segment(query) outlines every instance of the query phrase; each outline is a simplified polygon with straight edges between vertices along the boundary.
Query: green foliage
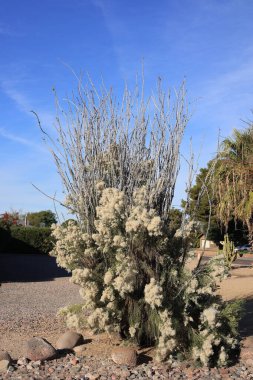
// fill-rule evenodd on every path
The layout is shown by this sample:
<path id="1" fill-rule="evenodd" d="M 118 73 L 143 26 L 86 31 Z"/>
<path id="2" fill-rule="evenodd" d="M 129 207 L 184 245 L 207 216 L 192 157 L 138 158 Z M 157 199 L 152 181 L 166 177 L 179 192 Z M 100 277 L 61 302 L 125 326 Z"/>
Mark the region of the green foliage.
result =
<path id="1" fill-rule="evenodd" d="M 229 235 L 230 239 L 239 244 L 245 243 L 252 239 L 253 233 L 253 197 L 252 193 L 253 183 L 253 125 L 249 124 L 248 128 L 242 131 L 234 130 L 233 136 L 224 140 L 221 146 L 221 150 L 215 159 L 208 162 L 207 168 L 202 168 L 196 178 L 196 182 L 189 192 L 190 201 L 186 211 L 194 219 L 203 222 L 203 227 L 206 228 L 210 217 L 210 228 L 207 238 L 218 243 L 222 240 L 225 233 Z M 183 207 L 187 203 L 183 200 Z M 211 214 L 210 216 L 210 202 L 211 200 Z"/>
<path id="2" fill-rule="evenodd" d="M 168 230 L 171 237 L 173 237 L 178 229 L 181 227 L 182 221 L 182 211 L 178 209 L 174 208 L 173 208 L 169 211 L 168 220 Z"/>
<path id="3" fill-rule="evenodd" d="M 11 226 L 8 230 L 0 228 L 0 252 L 9 253 L 39 253 L 48 254 L 52 250 L 53 244 L 53 239 L 51 233 L 51 229 L 46 227 L 31 227 Z"/>
<path id="4" fill-rule="evenodd" d="M 235 336 L 238 335 L 238 328 L 239 322 L 243 315 L 244 311 L 244 305 L 245 301 L 243 300 L 236 300 L 232 301 L 229 301 L 224 304 L 224 307 L 221 312 L 220 317 L 222 320 L 226 321 L 227 327 L 227 331 L 231 331 Z M 226 332 L 226 330 L 225 332 L 224 330 L 224 335 Z"/>
<path id="5" fill-rule="evenodd" d="M 74 314 L 80 314 L 82 311 L 82 305 L 78 304 L 75 304 L 71 305 L 67 307 L 63 308 L 58 311 L 58 315 L 61 316 L 65 316 L 69 313 Z"/>
<path id="6" fill-rule="evenodd" d="M 248 128 L 241 131 L 235 129 L 233 132 L 233 136 L 224 140 L 221 151 L 219 161 L 219 165 L 216 177 L 217 210 L 217 216 L 227 228 L 229 221 L 232 217 L 235 221 L 241 220 L 246 227 L 247 225 L 249 241 L 253 239 L 253 225 L 252 221 L 253 213 L 252 191 L 253 185 L 253 123 L 249 123 Z"/>
<path id="7" fill-rule="evenodd" d="M 68 219 L 66 220 L 62 223 L 61 224 L 62 227 L 67 227 L 69 223 L 70 222 L 71 222 L 77 225 L 77 221 L 73 219 Z"/>
<path id="8" fill-rule="evenodd" d="M 43 211 L 28 213 L 27 215 L 27 219 L 29 223 L 30 226 L 41 227 L 51 227 L 52 224 L 57 223 L 56 217 L 54 213 L 50 210 L 47 210 Z"/>

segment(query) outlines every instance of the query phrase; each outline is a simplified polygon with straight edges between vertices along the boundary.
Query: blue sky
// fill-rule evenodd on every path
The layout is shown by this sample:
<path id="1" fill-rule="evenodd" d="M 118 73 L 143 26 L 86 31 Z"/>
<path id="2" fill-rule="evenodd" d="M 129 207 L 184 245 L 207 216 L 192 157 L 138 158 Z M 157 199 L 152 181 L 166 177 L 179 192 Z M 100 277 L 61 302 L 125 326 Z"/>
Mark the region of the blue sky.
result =
<path id="1" fill-rule="evenodd" d="M 32 187 L 31 182 L 52 196 L 57 191 L 57 197 L 62 198 L 61 185 L 50 155 L 42 141 L 35 119 L 29 110 L 35 110 L 39 115 L 44 127 L 51 130 L 55 113 L 52 87 L 56 89 L 61 100 L 76 87 L 76 80 L 67 66 L 71 66 L 76 73 L 88 72 L 95 82 L 99 83 L 101 76 L 107 86 L 113 85 L 117 92 L 126 79 L 131 85 L 144 60 L 147 91 L 154 86 L 157 76 L 162 77 L 165 84 L 171 87 L 178 86 L 185 77 L 192 114 L 183 145 L 183 152 L 186 156 L 191 135 L 196 155 L 200 154 L 200 166 L 205 164 L 215 153 L 219 128 L 223 137 L 230 134 L 233 128 L 243 128 L 242 119 L 247 120 L 253 117 L 250 111 L 253 107 L 253 0 L 53 0 L 1 0 L 0 19 L 0 170 L 1 174 L 0 193 L 0 213 L 11 209 L 29 211 L 54 208 L 52 202 Z M 174 204 L 180 203 L 185 183 L 185 169 L 183 168 L 176 193 Z"/>

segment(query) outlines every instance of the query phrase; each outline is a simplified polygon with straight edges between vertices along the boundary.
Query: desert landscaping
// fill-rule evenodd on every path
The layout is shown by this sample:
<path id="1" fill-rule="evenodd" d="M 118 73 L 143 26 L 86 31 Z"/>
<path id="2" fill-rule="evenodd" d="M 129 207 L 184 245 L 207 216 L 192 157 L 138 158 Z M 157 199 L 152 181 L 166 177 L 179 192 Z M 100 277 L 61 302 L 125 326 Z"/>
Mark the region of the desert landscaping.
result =
<path id="1" fill-rule="evenodd" d="M 2 0 L 0 18 L 1 55 L 0 60 L 0 157 L 0 380 L 253 380 L 253 118 L 252 99 L 253 77 L 253 1 L 187 0 L 135 0 L 48 0 L 38 1 Z"/>
<path id="2" fill-rule="evenodd" d="M 240 331 L 242 339 L 241 359 L 233 367 L 216 369 L 195 368 L 188 363 L 176 361 L 171 365 L 154 362 L 154 347 L 133 347 L 137 352 L 137 363 L 132 359 L 132 354 L 119 337 L 115 335 L 101 334 L 95 335 L 88 331 L 80 331 L 84 339 L 73 342 L 78 346 L 64 350 L 58 350 L 58 356 L 49 360 L 27 360 L 28 352 L 27 342 L 33 337 L 40 337 L 45 339 L 55 347 L 59 346 L 59 339 L 66 331 L 66 327 L 62 320 L 56 317 L 57 310 L 62 306 L 80 302 L 79 288 L 69 282 L 69 277 L 61 277 L 62 273 L 56 273 L 57 278 L 43 279 L 39 277 L 39 281 L 35 281 L 36 273 L 35 271 L 30 281 L 24 281 L 25 275 L 21 268 L 19 281 L 13 282 L 4 282 L 1 287 L 0 294 L 0 340 L 1 354 L 5 351 L 9 353 L 12 359 L 7 371 L 0 373 L 0 379 L 75 379 L 92 380 L 99 379 L 103 380 L 134 379 L 211 379 L 246 379 L 253 379 L 253 328 L 252 324 L 253 308 L 253 269 L 249 264 L 245 267 L 235 263 L 229 277 L 221 283 L 218 292 L 224 300 L 241 299 L 245 300 L 245 313 L 240 325 Z M 117 364 L 117 351 L 119 347 L 123 347 L 123 358 L 118 354 L 122 364 Z M 116 348 L 116 364 L 112 359 L 112 353 Z"/>

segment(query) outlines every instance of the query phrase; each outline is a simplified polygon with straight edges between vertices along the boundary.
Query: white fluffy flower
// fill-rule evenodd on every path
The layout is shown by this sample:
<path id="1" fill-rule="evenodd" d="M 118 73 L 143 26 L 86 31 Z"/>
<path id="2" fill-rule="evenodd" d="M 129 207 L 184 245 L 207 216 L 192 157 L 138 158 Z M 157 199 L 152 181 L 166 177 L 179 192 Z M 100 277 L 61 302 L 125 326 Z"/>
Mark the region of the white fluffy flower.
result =
<path id="1" fill-rule="evenodd" d="M 161 306 L 163 297 L 162 292 L 162 287 L 156 281 L 153 277 L 152 279 L 151 277 L 149 285 L 147 283 L 144 290 L 145 300 L 151 307 L 153 310 L 155 307 L 159 307 Z"/>
<path id="2" fill-rule="evenodd" d="M 218 311 L 216 307 L 214 306 L 212 306 L 208 308 L 203 310 L 201 317 L 201 318 L 203 322 L 207 322 L 209 326 L 213 328 L 214 327 L 216 323 L 216 319 Z"/>
<path id="3" fill-rule="evenodd" d="M 104 277 L 104 281 L 105 285 L 109 285 L 111 283 L 113 279 L 113 274 L 111 270 L 109 270 L 105 273 Z"/>
<path id="4" fill-rule="evenodd" d="M 176 332 L 174 328 L 173 328 L 171 316 L 169 314 L 167 310 L 165 310 L 159 313 L 159 314 L 161 321 L 159 328 L 160 332 L 160 333 L 157 350 L 156 359 L 159 361 L 165 360 L 172 352 L 175 349 L 176 345 L 176 338 L 175 340 Z"/>
<path id="5" fill-rule="evenodd" d="M 133 197 L 133 206 L 130 211 L 130 214 L 126 222 L 125 227 L 127 233 L 131 233 L 135 234 L 142 233 L 146 231 L 150 236 L 157 236 L 161 235 L 162 223 L 160 216 L 157 215 L 155 209 L 148 209 L 148 196 L 146 187 L 143 186 L 139 189 L 135 190 Z"/>
<path id="6" fill-rule="evenodd" d="M 227 352 L 226 354 L 225 349 L 222 345 L 221 350 L 219 356 L 219 361 L 221 365 L 223 365 L 227 364 Z"/>
<path id="7" fill-rule="evenodd" d="M 75 283 L 73 284 L 78 284 L 82 286 L 85 286 L 87 280 L 90 279 L 91 275 L 91 270 L 87 268 L 82 268 L 84 269 L 74 269 L 72 272 L 72 277 L 70 278 L 70 282 Z"/>
<path id="8" fill-rule="evenodd" d="M 87 319 L 88 324 L 93 330 L 98 331 L 103 331 L 109 323 L 109 316 L 108 312 L 101 308 L 96 308 L 89 316 Z"/>

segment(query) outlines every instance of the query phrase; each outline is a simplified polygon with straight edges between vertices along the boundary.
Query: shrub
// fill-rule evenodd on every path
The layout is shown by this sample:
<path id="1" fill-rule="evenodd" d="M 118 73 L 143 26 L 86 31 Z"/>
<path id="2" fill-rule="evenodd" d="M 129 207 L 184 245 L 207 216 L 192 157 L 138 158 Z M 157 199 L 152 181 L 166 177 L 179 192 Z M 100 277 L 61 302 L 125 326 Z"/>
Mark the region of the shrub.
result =
<path id="1" fill-rule="evenodd" d="M 186 264 L 189 259 L 186 222 L 177 234 L 170 229 L 171 207 L 179 165 L 179 154 L 181 141 L 188 118 L 185 103 L 185 91 L 183 86 L 176 95 L 175 104 L 171 106 L 171 97 L 164 94 L 159 83 L 157 97 L 152 97 L 153 103 L 145 102 L 143 92 L 140 98 L 132 96 L 127 89 L 119 107 L 110 91 L 98 95 L 94 87 L 69 101 L 65 127 L 57 117 L 58 145 L 53 154 L 67 194 L 66 205 L 77 217 L 79 223 L 70 222 L 65 226 L 53 226 L 53 233 L 56 243 L 52 253 L 56 258 L 59 265 L 72 272 L 71 281 L 79 285 L 83 303 L 80 307 L 63 308 L 60 313 L 65 317 L 68 327 L 77 328 L 88 327 L 96 331 L 119 331 L 123 337 L 141 344 L 156 344 L 158 360 L 169 360 L 178 354 L 193 358 L 196 362 L 206 365 L 223 365 L 229 362 L 238 343 L 236 327 L 237 319 L 231 324 L 229 320 L 230 313 L 225 313 L 226 304 L 215 294 L 217 283 L 225 274 L 226 266 L 223 259 L 215 259 L 191 272 L 187 268 Z"/>
<path id="2" fill-rule="evenodd" d="M 53 244 L 53 240 L 50 228 L 42 227 L 33 227 L 31 228 L 27 227 L 13 226 L 8 229 L 4 229 L 0 228 L 0 251 L 7 253 L 39 253 L 48 254 L 52 250 Z"/>

